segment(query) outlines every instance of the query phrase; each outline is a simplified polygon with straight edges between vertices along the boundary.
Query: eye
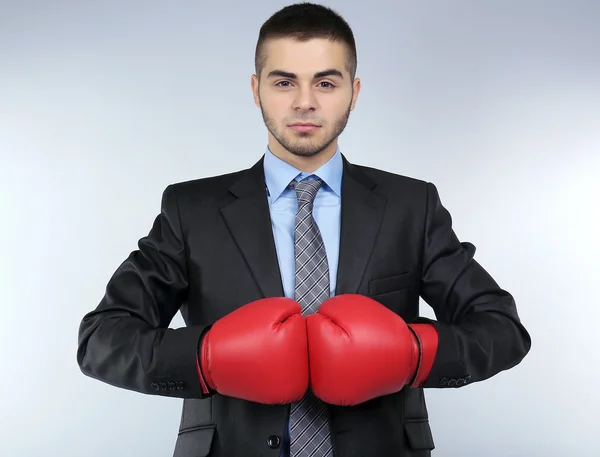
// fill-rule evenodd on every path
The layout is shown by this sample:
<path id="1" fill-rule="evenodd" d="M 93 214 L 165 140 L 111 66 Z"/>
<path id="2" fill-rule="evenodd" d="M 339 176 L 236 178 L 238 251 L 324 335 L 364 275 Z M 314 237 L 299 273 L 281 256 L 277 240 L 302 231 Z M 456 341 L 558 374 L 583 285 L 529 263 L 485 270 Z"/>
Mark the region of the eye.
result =
<path id="1" fill-rule="evenodd" d="M 281 81 L 277 83 L 274 85 L 281 87 L 291 87 L 288 85 L 286 86 L 281 84 L 292 84 L 288 81 Z"/>
<path id="2" fill-rule="evenodd" d="M 330 82 L 326 81 L 323 81 L 318 84 L 324 84 L 327 86 L 322 86 L 320 87 L 329 88 L 327 89 L 336 87 L 335 85 Z"/>

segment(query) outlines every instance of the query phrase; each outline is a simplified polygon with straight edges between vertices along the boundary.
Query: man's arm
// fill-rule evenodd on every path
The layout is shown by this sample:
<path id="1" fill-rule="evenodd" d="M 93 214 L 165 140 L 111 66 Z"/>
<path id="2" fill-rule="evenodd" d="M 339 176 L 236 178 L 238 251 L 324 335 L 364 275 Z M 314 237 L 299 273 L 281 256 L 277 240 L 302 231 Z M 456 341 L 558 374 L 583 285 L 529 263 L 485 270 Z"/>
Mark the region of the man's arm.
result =
<path id="1" fill-rule="evenodd" d="M 198 374 L 197 352 L 199 341 L 205 327 L 195 326 L 173 329 L 167 328 L 187 296 L 188 282 L 185 252 L 175 188 L 170 184 L 163 193 L 160 213 L 156 218 L 149 234 L 138 242 L 139 249 L 132 252 L 116 271 L 107 285 L 105 294 L 97 308 L 84 316 L 79 328 L 77 358 L 81 371 L 86 375 L 114 386 L 143 393 L 182 398 L 204 398 L 210 394 L 203 394 Z"/>
<path id="2" fill-rule="evenodd" d="M 517 365 L 531 349 L 531 338 L 519 319 L 514 299 L 507 291 L 503 290 L 474 258 L 475 246 L 467 242 L 460 242 L 453 230 L 451 214 L 442 206 L 435 184 L 427 183 L 427 210 L 424 229 L 423 260 L 421 276 L 421 296 L 434 310 L 437 320 L 419 318 L 413 323 L 433 325 L 437 333 L 437 350 L 426 379 L 420 384 L 425 388 L 461 387 L 469 383 L 482 381 Z"/>

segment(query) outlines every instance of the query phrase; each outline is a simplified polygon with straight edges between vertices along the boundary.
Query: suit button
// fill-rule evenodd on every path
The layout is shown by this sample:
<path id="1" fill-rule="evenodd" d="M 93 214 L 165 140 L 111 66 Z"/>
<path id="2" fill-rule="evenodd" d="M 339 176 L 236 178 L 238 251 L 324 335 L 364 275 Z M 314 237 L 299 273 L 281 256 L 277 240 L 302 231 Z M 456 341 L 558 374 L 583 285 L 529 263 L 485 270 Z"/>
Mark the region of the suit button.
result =
<path id="1" fill-rule="evenodd" d="M 183 388 L 183 383 L 182 381 L 178 381 L 177 383 L 176 381 L 177 390 L 183 390 L 184 386 Z"/>
<path id="2" fill-rule="evenodd" d="M 166 382 L 159 382 L 160 389 L 163 390 L 163 391 L 167 389 Z"/>
<path id="3" fill-rule="evenodd" d="M 152 384 L 151 382 L 151 386 L 154 390 L 158 391 L 159 390 L 159 386 L 158 383 L 154 382 Z"/>
<path id="4" fill-rule="evenodd" d="M 457 386 L 460 386 L 466 383 L 465 378 L 459 378 L 456 383 Z"/>
<path id="5" fill-rule="evenodd" d="M 456 384 L 456 380 L 455 379 L 451 379 L 450 381 L 449 379 L 448 386 L 450 387 L 454 386 Z"/>
<path id="6" fill-rule="evenodd" d="M 445 377 L 441 379 L 440 383 L 443 387 L 444 386 L 448 384 L 448 379 Z"/>
<path id="7" fill-rule="evenodd" d="M 465 379 L 465 382 L 469 382 L 471 379 L 471 375 L 467 375 Z"/>
<path id="8" fill-rule="evenodd" d="M 270 448 L 275 449 L 279 447 L 281 441 L 279 436 L 271 435 L 267 440 L 267 444 Z"/>
<path id="9" fill-rule="evenodd" d="M 172 391 L 175 390 L 175 383 L 171 381 L 170 380 L 167 384 L 168 386 L 168 390 Z"/>

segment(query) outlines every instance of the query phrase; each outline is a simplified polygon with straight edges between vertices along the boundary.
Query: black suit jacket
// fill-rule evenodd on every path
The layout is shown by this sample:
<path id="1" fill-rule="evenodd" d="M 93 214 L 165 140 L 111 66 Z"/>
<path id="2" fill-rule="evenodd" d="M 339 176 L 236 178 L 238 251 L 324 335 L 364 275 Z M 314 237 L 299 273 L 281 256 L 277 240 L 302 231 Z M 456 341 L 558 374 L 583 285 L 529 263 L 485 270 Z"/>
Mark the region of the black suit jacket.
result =
<path id="1" fill-rule="evenodd" d="M 114 386 L 143 393 L 184 399 L 174 457 L 279 456 L 290 405 L 264 405 L 215 394 L 204 397 L 200 389 L 195 360 L 200 335 L 215 321 L 243 305 L 257 299 L 284 295 L 272 230 L 261 158 L 252 168 L 234 173 L 168 185 L 163 194 L 161 208 L 148 235 L 140 239 L 138 247 L 115 271 L 97 308 L 84 316 L 79 329 L 77 361 L 84 374 Z M 426 457 L 434 447 L 423 390 L 429 388 L 457 388 L 486 379 L 519 363 L 530 349 L 531 339 L 519 319 L 513 297 L 501 288 L 475 259 L 473 244 L 459 241 L 452 228 L 451 214 L 443 207 L 436 188 L 432 183 L 352 164 L 343 156 L 340 254 L 336 294 L 355 293 L 372 297 L 410 322 L 432 322 L 439 332 L 439 349 L 430 375 L 423 388 L 410 388 L 351 407 L 330 406 L 332 437 L 336 457 Z M 435 310 L 436 320 L 419 318 L 419 295 Z M 180 309 L 187 327 L 172 329 L 167 327 Z M 278 360 L 272 360 L 272 370 L 278 370 Z"/>

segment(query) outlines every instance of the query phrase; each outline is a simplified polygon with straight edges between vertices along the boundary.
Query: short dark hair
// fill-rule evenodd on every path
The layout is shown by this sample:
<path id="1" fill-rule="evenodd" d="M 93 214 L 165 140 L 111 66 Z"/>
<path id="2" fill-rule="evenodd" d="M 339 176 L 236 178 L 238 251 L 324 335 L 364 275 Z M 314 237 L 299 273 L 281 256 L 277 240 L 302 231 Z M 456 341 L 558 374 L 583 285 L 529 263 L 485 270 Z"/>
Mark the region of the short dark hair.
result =
<path id="1" fill-rule="evenodd" d="M 357 55 L 354 35 L 348 23 L 336 12 L 329 7 L 307 2 L 303 2 L 287 6 L 272 15 L 261 27 L 255 53 L 255 71 L 259 78 L 267 57 L 264 47 L 265 41 L 272 38 L 280 38 L 289 37 L 301 41 L 307 41 L 316 38 L 325 38 L 338 42 L 344 43 L 348 49 L 347 69 L 354 81 L 357 65 Z"/>

